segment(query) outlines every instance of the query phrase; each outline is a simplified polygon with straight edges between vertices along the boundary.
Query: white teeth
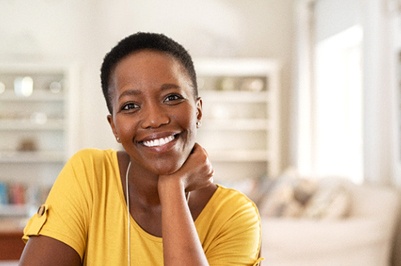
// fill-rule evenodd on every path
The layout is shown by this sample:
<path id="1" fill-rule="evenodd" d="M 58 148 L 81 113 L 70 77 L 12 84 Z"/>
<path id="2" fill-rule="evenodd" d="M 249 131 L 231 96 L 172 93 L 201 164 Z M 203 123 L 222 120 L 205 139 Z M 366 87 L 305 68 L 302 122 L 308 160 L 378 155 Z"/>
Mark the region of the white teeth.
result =
<path id="1" fill-rule="evenodd" d="M 146 141 L 143 142 L 144 145 L 148 147 L 152 147 L 165 145 L 173 140 L 174 140 L 174 136 L 169 136 L 169 137 L 157 139 Z"/>

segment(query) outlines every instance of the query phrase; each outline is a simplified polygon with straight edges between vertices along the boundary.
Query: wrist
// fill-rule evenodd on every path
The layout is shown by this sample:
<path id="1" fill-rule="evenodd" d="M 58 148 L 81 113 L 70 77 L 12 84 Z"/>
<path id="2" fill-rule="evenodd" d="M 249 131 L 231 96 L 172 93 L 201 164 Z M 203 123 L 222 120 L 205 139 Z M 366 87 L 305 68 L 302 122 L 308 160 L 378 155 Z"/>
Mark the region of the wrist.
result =
<path id="1" fill-rule="evenodd" d="M 158 186 L 158 191 L 161 201 L 165 198 L 169 199 L 178 196 L 184 196 L 185 198 L 185 186 L 183 181 L 179 178 L 173 178 L 170 176 L 161 176 L 159 177 Z"/>

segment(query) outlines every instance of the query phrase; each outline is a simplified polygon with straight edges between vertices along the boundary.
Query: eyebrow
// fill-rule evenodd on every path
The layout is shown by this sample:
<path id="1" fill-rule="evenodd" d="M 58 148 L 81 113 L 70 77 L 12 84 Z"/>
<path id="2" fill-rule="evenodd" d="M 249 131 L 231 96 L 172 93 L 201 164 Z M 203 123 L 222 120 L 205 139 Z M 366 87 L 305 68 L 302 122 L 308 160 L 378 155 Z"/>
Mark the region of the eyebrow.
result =
<path id="1" fill-rule="evenodd" d="M 135 89 L 130 89 L 125 91 L 117 98 L 120 99 L 125 96 L 139 95 L 143 93 L 139 90 Z M 181 87 L 175 84 L 167 83 L 166 84 L 162 84 L 161 88 L 160 86 L 161 91 L 162 91 L 174 88 L 178 89 L 181 88 Z"/>
<path id="2" fill-rule="evenodd" d="M 175 84 L 174 84 L 166 83 L 168 84 L 164 84 L 161 86 L 161 90 L 165 90 L 169 89 L 174 88 L 178 89 L 181 88 L 181 87 Z"/>
<path id="3" fill-rule="evenodd" d="M 119 95 L 118 99 L 120 99 L 125 96 L 138 95 L 142 94 L 141 93 L 141 91 L 134 89 L 130 89 L 125 91 Z"/>

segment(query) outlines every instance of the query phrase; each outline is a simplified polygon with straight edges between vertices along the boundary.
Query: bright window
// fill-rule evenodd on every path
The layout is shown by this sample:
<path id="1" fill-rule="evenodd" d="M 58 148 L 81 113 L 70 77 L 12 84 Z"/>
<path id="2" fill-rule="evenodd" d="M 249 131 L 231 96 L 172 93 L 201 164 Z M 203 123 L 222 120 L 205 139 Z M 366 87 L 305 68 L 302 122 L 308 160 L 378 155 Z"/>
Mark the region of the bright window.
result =
<path id="1" fill-rule="evenodd" d="M 317 176 L 339 176 L 348 178 L 357 183 L 361 183 L 363 179 L 363 164 L 362 107 L 362 64 L 361 60 L 362 50 L 362 27 L 354 26 L 344 31 L 317 43 L 315 53 L 316 57 L 315 66 L 315 89 L 313 95 L 312 129 L 315 137 L 312 148 L 314 171 Z"/>

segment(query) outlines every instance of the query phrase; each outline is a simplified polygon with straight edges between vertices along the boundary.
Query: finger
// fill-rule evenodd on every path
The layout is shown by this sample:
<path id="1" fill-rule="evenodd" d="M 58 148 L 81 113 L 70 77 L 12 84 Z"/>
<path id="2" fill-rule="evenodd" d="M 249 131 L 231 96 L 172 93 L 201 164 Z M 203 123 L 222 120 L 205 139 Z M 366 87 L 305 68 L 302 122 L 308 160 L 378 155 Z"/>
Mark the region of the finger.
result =
<path id="1" fill-rule="evenodd" d="M 196 150 L 200 149 L 198 148 L 201 147 L 198 143 L 195 143 L 193 149 L 192 147 L 191 153 L 192 155 L 195 151 Z"/>

